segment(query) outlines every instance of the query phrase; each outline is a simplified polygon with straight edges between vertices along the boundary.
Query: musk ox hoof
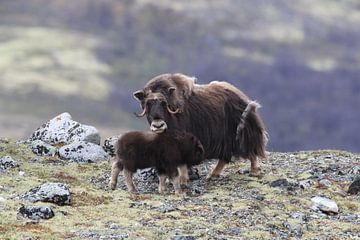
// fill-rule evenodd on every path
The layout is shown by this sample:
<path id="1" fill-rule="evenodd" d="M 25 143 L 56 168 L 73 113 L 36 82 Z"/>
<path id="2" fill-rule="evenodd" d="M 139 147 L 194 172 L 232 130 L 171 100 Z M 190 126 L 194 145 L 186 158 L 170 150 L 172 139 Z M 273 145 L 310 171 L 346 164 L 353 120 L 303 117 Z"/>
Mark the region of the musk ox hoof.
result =
<path id="1" fill-rule="evenodd" d="M 211 174 L 211 173 L 207 175 L 206 180 L 207 181 L 209 181 L 217 179 L 220 177 L 220 174 Z"/>
<path id="2" fill-rule="evenodd" d="M 259 169 L 255 171 L 250 171 L 249 175 L 250 177 L 254 177 L 261 178 L 262 176 L 260 169 Z"/>
<path id="3" fill-rule="evenodd" d="M 111 190 L 115 190 L 116 189 L 116 185 L 118 184 L 114 183 L 111 182 L 109 185 L 109 186 Z"/>
<path id="4" fill-rule="evenodd" d="M 186 187 L 188 184 L 188 179 L 184 177 L 180 177 L 180 185 Z"/>

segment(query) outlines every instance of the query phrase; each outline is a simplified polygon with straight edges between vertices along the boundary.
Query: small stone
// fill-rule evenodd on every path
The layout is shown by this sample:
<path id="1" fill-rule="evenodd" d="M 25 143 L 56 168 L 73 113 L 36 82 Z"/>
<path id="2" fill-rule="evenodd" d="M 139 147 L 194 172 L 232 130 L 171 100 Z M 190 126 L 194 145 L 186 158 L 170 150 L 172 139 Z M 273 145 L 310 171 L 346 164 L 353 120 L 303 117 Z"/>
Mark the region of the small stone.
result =
<path id="1" fill-rule="evenodd" d="M 162 205 L 157 208 L 158 210 L 159 211 L 163 213 L 167 213 L 169 212 L 176 211 L 177 209 L 176 207 L 170 204 L 166 204 L 166 203 Z"/>
<path id="2" fill-rule="evenodd" d="M 299 184 L 300 188 L 304 189 L 308 189 L 309 188 L 313 185 L 314 185 L 313 181 L 312 181 L 308 179 L 307 180 L 303 180 L 299 182 Z"/>
<path id="3" fill-rule="evenodd" d="M 188 171 L 189 180 L 196 180 L 200 179 L 199 169 L 198 171 L 198 169 L 194 167 L 190 167 Z"/>
<path id="4" fill-rule="evenodd" d="M 302 234 L 302 229 L 300 225 L 298 224 L 291 224 L 287 222 L 284 223 L 284 227 L 285 227 L 290 230 L 290 231 L 295 237 L 300 238 L 301 238 L 301 237 L 303 233 Z"/>
<path id="5" fill-rule="evenodd" d="M 158 178 L 156 170 L 153 168 L 147 168 L 139 170 L 138 170 L 134 178 L 143 181 L 154 180 Z"/>
<path id="6" fill-rule="evenodd" d="M 16 162 L 17 161 L 15 161 L 9 156 L 4 156 L 6 157 L 1 157 L 0 160 L 0 170 L 6 170 L 10 168 L 14 168 L 14 167 L 18 166 Z"/>
<path id="7" fill-rule="evenodd" d="M 264 195 L 256 195 L 255 198 L 256 199 L 260 201 L 263 201 L 265 199 Z"/>
<path id="8" fill-rule="evenodd" d="M 239 235 L 241 232 L 241 228 L 239 227 L 231 227 L 230 230 L 232 234 Z"/>
<path id="9" fill-rule="evenodd" d="M 25 172 L 23 171 L 19 171 L 18 175 L 19 173 L 19 176 L 24 176 L 25 174 Z"/>
<path id="10" fill-rule="evenodd" d="M 115 156 L 116 154 L 115 146 L 117 142 L 120 137 L 121 136 L 113 136 L 111 137 L 110 137 L 104 140 L 103 148 L 105 152 L 106 152 L 111 156 Z"/>
<path id="11" fill-rule="evenodd" d="M 242 175 L 248 174 L 251 172 L 249 170 L 241 169 L 240 169 L 235 173 Z"/>
<path id="12" fill-rule="evenodd" d="M 326 179 L 322 179 L 319 181 L 319 185 L 323 187 L 328 187 L 332 184 L 330 180 Z"/>
<path id="13" fill-rule="evenodd" d="M 349 187 L 348 192 L 348 193 L 354 195 L 359 193 L 360 191 L 360 178 L 356 179 L 354 182 L 353 181 Z"/>
<path id="14" fill-rule="evenodd" d="M 274 181 L 273 180 L 270 184 L 270 187 L 274 187 L 285 188 L 289 186 L 289 182 L 285 179 L 279 179 Z"/>
<path id="15" fill-rule="evenodd" d="M 333 213 L 337 214 L 339 211 L 337 204 L 333 201 L 327 198 L 323 197 L 315 196 L 317 197 L 313 197 L 311 200 L 313 203 L 312 209 L 316 210 L 318 209 L 327 214 L 332 213 Z"/>
<path id="16" fill-rule="evenodd" d="M 47 219 L 54 217 L 54 213 L 51 207 L 45 206 L 22 206 L 19 210 L 19 214 L 23 216 L 32 220 Z"/>
<path id="17" fill-rule="evenodd" d="M 40 140 L 35 140 L 30 143 L 30 147 L 33 153 L 39 156 L 55 156 L 57 152 L 57 148 L 51 145 Z"/>
<path id="18" fill-rule="evenodd" d="M 293 212 L 295 213 L 291 213 L 290 216 L 290 217 L 294 219 L 298 219 L 302 221 L 305 221 L 306 219 L 306 215 L 304 213 L 298 212 Z"/>
<path id="19" fill-rule="evenodd" d="M 193 236 L 186 236 L 178 235 L 180 236 L 175 236 L 170 239 L 172 240 L 193 240 L 197 239 Z"/>
<path id="20" fill-rule="evenodd" d="M 51 202 L 60 205 L 70 205 L 71 198 L 69 189 L 67 185 L 66 184 L 58 183 L 47 183 L 37 187 L 33 188 L 28 191 L 25 193 L 20 195 L 19 197 L 25 201 L 34 202 L 42 201 L 43 202 Z"/>
<path id="21" fill-rule="evenodd" d="M 78 163 L 86 163 L 95 162 L 101 160 L 107 160 L 110 156 L 104 151 L 102 147 L 93 143 L 92 143 L 81 141 L 77 142 L 75 142 L 64 146 L 59 149 L 59 155 L 61 159 L 66 160 L 73 160 Z"/>

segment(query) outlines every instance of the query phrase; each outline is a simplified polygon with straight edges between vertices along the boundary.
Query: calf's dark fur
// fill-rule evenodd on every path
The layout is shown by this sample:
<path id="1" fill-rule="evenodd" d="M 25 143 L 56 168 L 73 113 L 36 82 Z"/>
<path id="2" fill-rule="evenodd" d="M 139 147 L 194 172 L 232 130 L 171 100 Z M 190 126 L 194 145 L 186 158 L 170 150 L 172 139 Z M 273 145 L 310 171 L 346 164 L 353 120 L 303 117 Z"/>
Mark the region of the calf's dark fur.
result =
<path id="1" fill-rule="evenodd" d="M 111 189 L 115 190 L 117 183 L 117 178 L 120 172 L 123 171 L 124 180 L 130 193 L 136 191 L 132 178 L 137 169 L 142 169 L 154 166 L 158 173 L 159 179 L 159 192 L 164 193 L 166 177 L 173 183 L 176 194 L 181 193 L 180 181 L 187 181 L 187 167 L 198 164 L 204 160 L 204 149 L 200 141 L 193 134 L 176 131 L 168 131 L 158 134 L 150 132 L 144 132 L 134 131 L 125 134 L 116 142 L 116 159 L 112 166 L 111 180 L 110 185 Z"/>

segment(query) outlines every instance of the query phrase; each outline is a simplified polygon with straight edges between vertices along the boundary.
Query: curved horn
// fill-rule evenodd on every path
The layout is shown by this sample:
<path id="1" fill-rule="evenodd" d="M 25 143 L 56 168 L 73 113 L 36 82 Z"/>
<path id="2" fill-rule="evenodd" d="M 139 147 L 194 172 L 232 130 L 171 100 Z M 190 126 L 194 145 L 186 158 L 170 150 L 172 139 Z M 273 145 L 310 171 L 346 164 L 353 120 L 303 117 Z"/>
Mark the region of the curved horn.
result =
<path id="1" fill-rule="evenodd" d="M 176 114 L 181 110 L 178 108 L 174 111 L 170 109 L 169 105 L 167 105 L 167 109 L 169 113 L 174 114 Z"/>
<path id="2" fill-rule="evenodd" d="M 134 112 L 134 114 L 138 117 L 143 117 L 146 113 L 146 106 L 143 110 L 143 112 L 139 114 Z"/>

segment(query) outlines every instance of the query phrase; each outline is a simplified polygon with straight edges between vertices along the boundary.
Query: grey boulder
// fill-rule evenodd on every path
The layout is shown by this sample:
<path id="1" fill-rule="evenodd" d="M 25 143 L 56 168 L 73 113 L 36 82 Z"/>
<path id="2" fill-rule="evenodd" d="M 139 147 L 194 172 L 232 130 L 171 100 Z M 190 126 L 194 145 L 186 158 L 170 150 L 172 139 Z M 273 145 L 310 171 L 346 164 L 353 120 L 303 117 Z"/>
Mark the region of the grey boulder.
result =
<path id="1" fill-rule="evenodd" d="M 45 123 L 34 132 L 31 136 L 29 140 L 31 141 L 40 140 L 47 143 L 52 145 L 63 144 L 67 144 L 71 143 L 75 141 L 85 141 L 94 143 L 100 145 L 100 136 L 96 128 L 92 126 L 84 125 L 74 121 L 69 113 L 65 112 L 57 116 Z"/>
<path id="2" fill-rule="evenodd" d="M 86 163 L 95 162 L 101 160 L 105 160 L 109 159 L 109 155 L 106 153 L 102 147 L 93 143 L 91 143 L 83 141 L 78 141 L 80 142 L 75 142 L 64 146 L 59 149 L 59 155 L 61 159 L 66 160 L 72 160 L 79 163 Z"/>
<path id="3" fill-rule="evenodd" d="M 16 161 L 15 161 L 9 156 L 4 156 L 6 157 L 1 157 L 0 160 L 0 170 L 7 170 L 7 169 L 16 167 L 17 165 Z"/>
<path id="4" fill-rule="evenodd" d="M 31 189 L 18 197 L 26 201 L 33 202 L 50 202 L 54 203 L 58 205 L 70 205 L 71 199 L 71 197 L 69 189 L 67 185 L 62 183 L 47 183 L 40 186 Z"/>
<path id="5" fill-rule="evenodd" d="M 22 206 L 19 210 L 18 214 L 21 215 L 21 216 L 32 220 L 49 219 L 53 217 L 54 217 L 54 213 L 51 207 L 45 206 Z"/>
<path id="6" fill-rule="evenodd" d="M 332 200 L 329 199 L 325 197 L 315 196 L 317 197 L 313 197 L 311 200 L 313 204 L 312 209 L 316 210 L 320 210 L 323 212 L 328 214 L 333 213 L 337 214 L 339 211 L 337 204 Z"/>

